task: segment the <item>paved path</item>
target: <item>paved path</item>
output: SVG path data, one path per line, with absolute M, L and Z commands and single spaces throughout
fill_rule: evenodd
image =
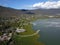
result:
M 36 32 L 30 35 L 20 35 L 20 37 L 28 37 L 36 35 L 41 31 L 39 30 L 36 31 Z

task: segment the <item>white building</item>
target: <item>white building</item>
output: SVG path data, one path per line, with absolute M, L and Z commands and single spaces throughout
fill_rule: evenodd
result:
M 17 28 L 16 32 L 18 33 L 23 32 L 27 31 L 26 30 L 22 28 L 21 29 Z
M 50 16 L 48 17 L 53 18 L 55 16 Z

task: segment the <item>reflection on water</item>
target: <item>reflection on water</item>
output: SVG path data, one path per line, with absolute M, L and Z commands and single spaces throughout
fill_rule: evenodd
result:
M 34 22 L 33 23 L 33 29 L 36 30 L 40 29 L 41 30 L 40 33 L 40 39 L 38 40 L 40 40 L 46 44 L 47 45 L 60 45 L 60 19 L 59 19 L 53 18 L 55 19 L 46 19 L 38 20 Z

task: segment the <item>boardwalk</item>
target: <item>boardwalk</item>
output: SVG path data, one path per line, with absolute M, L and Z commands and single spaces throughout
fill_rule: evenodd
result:
M 41 31 L 39 30 L 36 31 L 36 32 L 30 35 L 20 35 L 20 37 L 28 37 L 36 35 Z

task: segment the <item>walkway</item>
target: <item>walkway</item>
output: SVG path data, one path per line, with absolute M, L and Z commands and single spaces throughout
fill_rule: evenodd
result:
M 36 31 L 36 32 L 30 35 L 20 35 L 20 37 L 28 37 L 36 35 L 41 31 L 39 30 Z

